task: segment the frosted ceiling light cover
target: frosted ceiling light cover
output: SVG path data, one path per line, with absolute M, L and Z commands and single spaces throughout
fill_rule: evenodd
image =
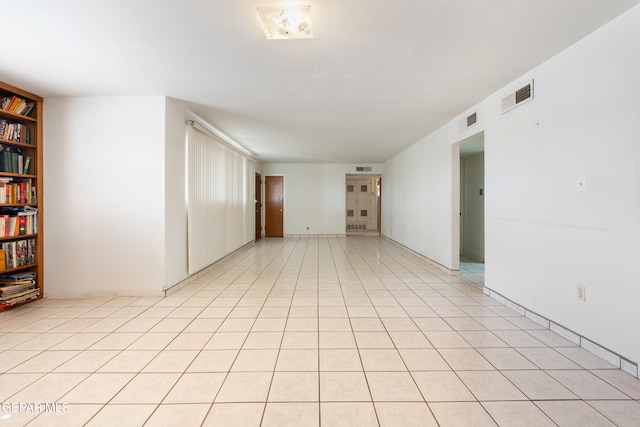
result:
M 261 7 L 257 9 L 258 15 L 266 37 L 268 40 L 288 39 L 308 39 L 313 38 L 313 31 L 311 19 L 311 7 L 307 5 L 303 6 L 283 7 Z

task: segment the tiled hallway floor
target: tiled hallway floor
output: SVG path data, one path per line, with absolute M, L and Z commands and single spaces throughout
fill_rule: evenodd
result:
M 481 288 L 484 287 L 484 283 L 485 267 L 484 263 L 469 258 L 465 258 L 461 256 L 460 261 L 460 270 L 459 277 Z
M 222 426 L 495 426 L 640 426 L 640 381 L 482 294 L 482 290 L 456 277 L 444 274 L 416 256 L 381 237 L 272 237 L 246 247 L 214 266 L 208 273 L 166 298 L 47 299 L 0 314 L 0 425 L 123 426 L 127 425 Z M 49 413 L 34 404 L 57 403 L 58 413 Z

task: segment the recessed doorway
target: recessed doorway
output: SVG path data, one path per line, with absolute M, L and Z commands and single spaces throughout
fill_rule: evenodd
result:
M 484 286 L 485 251 L 485 225 L 484 206 L 485 190 L 484 149 L 484 132 L 464 141 L 459 144 L 460 179 L 459 192 L 460 199 L 459 244 L 459 259 L 460 277 L 473 284 L 482 287 Z
M 345 191 L 346 195 L 345 230 L 347 234 L 360 234 L 364 233 L 375 234 L 379 234 L 381 226 L 381 208 L 382 186 L 382 177 L 379 175 L 359 175 L 347 174 Z

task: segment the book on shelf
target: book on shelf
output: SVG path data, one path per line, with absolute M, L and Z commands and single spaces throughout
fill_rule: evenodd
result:
M 40 290 L 37 286 L 8 296 L 0 296 L 0 307 L 7 307 L 11 306 L 33 299 L 37 298 L 40 294 Z
M 21 147 L 15 147 L 5 144 L 0 144 L 0 172 L 4 172 L 18 174 L 28 174 L 31 161 L 31 157 L 22 152 Z
M 13 237 L 27 235 L 37 234 L 37 217 L 34 215 L 24 216 L 20 215 L 16 216 L 4 215 L 0 215 L 0 237 Z
M 29 265 L 35 264 L 36 260 L 36 242 L 34 238 L 29 239 L 24 239 L 12 241 L 8 241 L 1 244 L 5 254 L 5 269 L 11 269 Z
M 17 268 L 16 246 L 15 242 L 6 242 L 1 245 L 5 252 L 5 269 Z
M 1 274 L 0 275 L 0 284 L 14 284 L 22 282 L 31 281 L 35 281 L 36 275 L 36 271 L 19 271 Z
M 38 228 L 38 222 L 37 215 L 39 209 L 31 206 L 14 206 L 12 207 L 0 207 L 0 237 L 9 237 L 33 234 L 37 234 Z
M 36 282 L 36 275 L 35 271 L 28 271 L 24 272 L 17 272 L 5 274 L 0 274 L 0 306 L 5 305 L 3 306 L 13 305 L 22 301 L 38 296 L 40 291 Z
M 16 244 L 16 262 L 18 266 L 28 265 L 27 259 L 28 251 L 28 245 L 27 240 L 19 240 L 15 242 Z
M 28 239 L 27 244 L 27 257 L 26 261 L 27 265 L 32 265 L 36 263 L 36 240 L 34 239 Z
M 36 284 L 34 280 L 23 283 L 19 283 L 11 284 L 4 285 L 0 284 L 0 297 L 4 297 L 13 295 L 26 290 L 36 288 Z
M 25 235 L 26 233 L 26 217 L 22 216 L 18 216 L 18 220 L 17 218 L 18 223 L 17 225 L 18 231 L 18 235 Z
M 35 103 L 24 99 L 15 95 L 7 96 L 0 97 L 0 109 L 11 112 L 17 114 L 27 116 L 31 112 L 35 105 Z
M 27 144 L 31 144 L 31 130 L 30 126 L 19 123 L 12 122 L 2 119 L 0 122 L 0 139 L 3 139 L 9 141 L 26 143 Z
M 17 235 L 16 232 L 17 216 L 9 216 L 8 219 L 7 229 L 8 231 L 7 237 L 12 237 Z
M 21 203 L 23 204 L 36 203 L 36 186 L 31 178 L 16 177 L 14 178 L 4 179 L 0 178 L 0 204 L 16 204 Z

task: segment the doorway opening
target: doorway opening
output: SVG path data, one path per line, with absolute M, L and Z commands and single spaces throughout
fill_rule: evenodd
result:
M 459 227 L 459 259 L 460 277 L 473 284 L 482 287 L 484 286 L 485 257 L 485 217 L 484 208 L 485 186 L 484 153 L 484 132 L 463 141 L 459 144 Z
M 382 187 L 382 179 L 381 175 L 362 175 L 346 174 L 346 195 L 345 232 L 348 234 L 380 234 L 381 228 L 381 209 Z

